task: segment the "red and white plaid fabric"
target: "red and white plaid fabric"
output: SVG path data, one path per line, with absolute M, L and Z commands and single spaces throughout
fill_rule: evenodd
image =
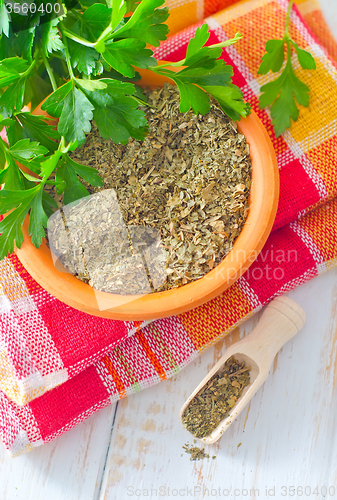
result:
M 243 40 L 223 51 L 223 58 L 234 67 L 234 79 L 267 128 L 277 154 L 281 181 L 281 196 L 274 228 L 262 252 L 248 271 L 228 290 L 212 301 L 192 311 L 146 324 L 108 320 L 90 316 L 70 308 L 51 296 L 32 279 L 13 254 L 0 263 L 0 435 L 10 454 L 14 456 L 53 439 L 110 403 L 174 375 L 202 351 L 225 335 L 275 297 L 322 273 L 337 264 L 337 85 L 336 46 L 315 3 L 306 0 L 304 13 L 310 29 L 297 8 L 293 11 L 290 28 L 292 36 L 299 45 L 312 53 L 317 63 L 317 71 L 297 71 L 311 89 L 310 107 L 300 109 L 300 118 L 283 136 L 275 139 L 268 111 L 258 109 L 260 86 L 270 80 L 271 75 L 259 76 L 257 72 L 266 41 L 283 35 L 287 0 L 252 0 L 236 3 L 232 0 L 179 2 L 170 0 L 172 32 L 185 27 L 154 51 L 157 58 L 175 61 L 184 57 L 188 41 L 205 15 L 212 16 L 205 19 L 211 31 L 210 44 L 230 38 L 238 31 L 244 35 Z M 186 28 L 187 21 L 196 23 Z M 299 9 L 305 4 L 298 0 Z

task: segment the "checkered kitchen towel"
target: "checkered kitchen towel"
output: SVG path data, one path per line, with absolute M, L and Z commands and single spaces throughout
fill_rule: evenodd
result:
M 138 391 L 175 374 L 207 347 L 221 338 L 275 297 L 307 281 L 337 264 L 337 105 L 337 46 L 329 34 L 320 12 L 312 0 L 299 0 L 291 19 L 291 35 L 299 45 L 312 53 L 317 63 L 317 71 L 298 71 L 301 77 L 311 88 L 310 108 L 301 108 L 301 118 L 281 137 L 275 139 L 268 112 L 257 108 L 260 86 L 270 80 L 270 75 L 258 76 L 257 72 L 266 41 L 283 35 L 287 0 L 250 0 L 237 3 L 232 0 L 170 0 L 172 37 L 155 50 L 157 58 L 175 61 L 184 57 L 188 41 L 204 18 L 211 30 L 210 44 L 229 38 L 239 31 L 245 36 L 239 43 L 224 50 L 223 57 L 235 68 L 234 82 L 239 85 L 268 130 L 277 155 L 281 180 L 281 195 L 275 226 L 261 254 L 244 276 L 219 297 L 196 309 L 180 315 L 155 321 L 147 325 L 96 318 L 74 310 L 52 297 L 31 278 L 14 255 L 0 261 L 0 432 L 5 446 L 13 456 L 53 439 L 101 408 L 120 398 Z

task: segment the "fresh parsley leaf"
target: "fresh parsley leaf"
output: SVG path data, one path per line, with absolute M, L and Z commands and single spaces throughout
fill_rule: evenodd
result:
M 94 168 L 79 164 L 73 160 L 68 155 L 64 155 L 60 165 L 57 170 L 56 175 L 56 182 L 63 186 L 61 190 L 58 190 L 59 194 L 64 191 L 64 199 L 63 197 L 64 204 L 67 204 L 89 195 L 89 193 L 78 178 L 80 177 L 95 186 L 100 186 L 104 183 Z
M 40 176 L 41 172 L 41 164 L 45 159 L 45 157 L 44 157 L 39 156 L 32 159 L 27 160 L 23 158 L 21 158 L 18 160 L 20 164 L 21 165 L 25 166 L 28 170 Z M 28 179 L 27 175 L 20 167 L 21 173 L 26 179 Z
M 6 190 L 17 190 L 24 189 L 24 187 L 21 173 L 14 159 L 11 155 L 6 155 L 7 165 L 4 169 L 0 171 L 0 185 L 4 183 Z
M 194 55 L 201 52 L 198 48 L 191 56 L 193 65 L 176 73 L 170 70 L 162 69 L 157 69 L 157 71 L 167 76 L 176 82 L 179 90 L 181 99 L 179 109 L 182 112 L 187 112 L 191 107 L 195 113 L 206 114 L 210 109 L 210 95 L 216 99 L 224 112 L 234 120 L 240 120 L 240 116 L 247 117 L 250 111 L 250 107 L 243 100 L 243 95 L 239 88 L 232 84 L 232 76 L 233 72 L 232 67 L 227 65 L 224 60 L 218 60 L 214 59 L 212 53 L 208 54 L 207 50 L 202 52 L 200 66 Z
M 12 45 L 12 49 L 15 55 L 20 54 L 21 57 L 25 59 L 30 63 L 32 62 L 33 58 L 32 52 L 33 50 L 33 46 L 35 38 L 35 34 L 36 32 L 35 27 L 31 27 L 31 28 L 23 30 L 16 34 L 16 43 L 14 47 Z
M 157 9 L 164 3 L 164 0 L 142 0 L 138 5 L 134 12 L 125 25 L 113 32 L 110 38 L 116 39 L 123 38 L 134 38 L 157 47 L 161 43 L 159 42 L 165 40 L 169 30 L 168 25 L 163 24 L 167 19 L 169 15 L 168 8 Z
M 6 7 L 5 2 L 4 0 L 0 0 L 0 35 L 3 33 L 7 38 L 9 35 L 9 19 Z
M 194 37 L 189 42 L 186 52 L 186 58 L 178 63 L 179 65 L 191 68 L 195 67 L 199 68 L 204 67 L 208 69 L 212 68 L 215 61 L 221 56 L 223 48 L 233 44 L 240 40 L 243 36 L 239 33 L 236 33 L 234 38 L 209 46 L 205 46 L 209 39 L 210 35 L 209 29 L 207 24 L 203 24 L 202 26 L 196 29 Z
M 99 64 L 100 54 L 94 49 L 77 43 L 72 40 L 68 40 L 69 52 L 70 52 L 72 67 L 77 69 L 80 73 L 84 73 L 86 75 L 95 74 L 99 68 Z
M 116 143 L 126 144 L 129 138 L 133 137 L 139 140 L 144 139 L 147 131 L 147 124 L 144 112 L 138 109 L 138 103 L 137 99 L 132 97 L 136 92 L 136 88 L 133 84 L 106 78 L 99 80 L 107 86 L 103 90 L 86 91 L 86 96 L 95 106 L 94 116 L 95 122 L 102 136 L 106 139 L 111 139 Z
M 94 119 L 101 135 L 105 139 L 111 139 L 116 143 L 126 144 L 130 137 L 134 137 L 138 140 L 142 140 L 145 138 L 147 130 L 147 124 L 144 112 L 138 109 L 137 110 L 138 104 L 136 100 L 128 97 L 120 98 L 113 106 L 101 107 L 94 110 Z
M 10 119 L 10 122 L 6 128 L 6 132 L 7 138 L 9 145 L 13 145 L 14 144 L 18 141 L 24 138 L 25 138 L 25 136 L 22 125 L 21 124 L 18 119 L 14 116 Z
M 152 56 L 152 51 L 146 48 L 146 43 L 135 39 L 124 39 L 117 41 L 110 41 L 105 44 L 105 50 L 102 55 L 105 61 L 114 69 L 118 71 L 125 76 L 131 78 L 135 76 L 135 71 L 132 65 L 142 68 L 146 68 L 156 65 L 156 61 Z
M 299 48 L 299 47 L 295 42 L 291 40 L 292 45 L 295 47 L 296 52 L 298 60 L 300 64 L 303 69 L 316 69 L 316 65 L 315 60 L 311 54 L 303 49 Z
M 10 190 L 4 189 L 0 190 L 0 214 L 4 215 L 8 212 L 18 207 L 19 205 L 27 200 L 32 200 L 38 188 L 39 187 L 35 187 L 30 190 L 23 191 L 17 190 Z
M 73 81 L 70 81 L 58 89 L 46 100 L 42 107 L 42 109 L 47 111 L 51 116 L 59 117 L 58 128 L 59 133 L 65 137 L 68 142 L 77 140 L 79 145 L 83 144 L 86 138 L 85 134 L 91 131 L 91 121 L 93 117 L 92 111 L 94 107 L 87 98 L 82 91 L 78 90 L 74 85 Z
M 247 117 L 250 112 L 250 104 L 243 102 L 243 95 L 240 89 L 236 85 L 230 84 L 226 86 L 205 86 L 203 87 L 208 93 L 214 97 L 219 104 L 222 110 L 231 118 L 235 121 L 239 121 L 241 117 Z
M 293 2 L 289 2 L 285 24 L 285 33 L 282 40 L 269 40 L 266 44 L 266 53 L 262 58 L 262 62 L 258 71 L 259 74 L 266 74 L 270 71 L 275 73 L 280 71 L 283 65 L 285 57 L 285 44 L 287 49 L 287 61 L 280 75 L 274 80 L 262 86 L 259 101 L 260 108 L 265 108 L 271 106 L 270 110 L 276 137 L 282 134 L 285 130 L 291 126 L 291 120 L 295 121 L 298 119 L 299 113 L 296 103 L 307 107 L 309 104 L 309 87 L 296 76 L 292 65 L 291 52 L 291 46 L 295 48 L 297 56 L 300 66 L 304 69 L 316 69 L 316 64 L 312 55 L 308 52 L 300 48 L 291 38 L 289 34 L 289 28 L 290 16 Z
M 58 126 L 58 130 L 69 142 L 77 140 L 79 145 L 82 145 L 86 139 L 85 133 L 89 133 L 91 129 L 91 121 L 93 117 L 92 112 L 94 108 L 90 102 L 81 91 L 74 87 L 71 92 L 66 97 L 64 101 L 64 107 L 59 120 Z
M 6 189 L 0 191 L 0 213 L 6 214 L 9 210 L 13 210 L 0 223 L 0 233 L 2 233 L 0 237 L 0 259 L 4 258 L 8 253 L 12 253 L 14 249 L 14 243 L 19 249 L 23 241 L 22 224 L 30 209 L 31 213 L 29 228 L 29 233 L 35 246 L 39 247 L 44 236 L 44 231 L 43 227 L 46 227 L 47 221 L 47 216 L 44 210 L 42 202 L 42 189 L 40 185 L 23 191 L 19 190 L 10 191 Z
M 76 78 L 75 80 L 76 84 L 80 86 L 80 88 L 85 90 L 92 91 L 105 89 L 107 87 L 106 82 L 105 84 L 103 80 L 93 80 Z
M 52 153 L 57 149 L 57 142 L 54 140 L 60 139 L 60 135 L 56 129 L 45 122 L 46 118 L 44 117 L 33 115 L 28 112 L 21 112 L 16 114 L 11 126 L 7 130 L 7 134 L 10 146 L 19 140 L 27 138 L 38 142 Z
M 15 243 L 18 248 L 20 248 L 23 242 L 23 238 L 22 225 L 30 207 L 31 198 L 27 196 L 27 199 L 20 200 L 20 205 L 5 217 L 0 223 L 0 260 L 7 256 L 8 254 L 13 252 Z M 13 191 L 2 190 L 0 193 L 0 213 L 6 214 L 8 210 L 3 202 L 3 197 L 5 196 L 13 198 L 14 194 Z M 19 191 L 20 194 L 26 195 L 26 191 Z
M 5 147 L 5 157 L 6 165 L 0 172 L 0 184 L 4 184 L 6 190 L 17 190 L 31 188 L 31 182 L 37 180 L 28 174 L 27 174 L 18 166 L 16 162 L 25 165 L 31 171 L 37 174 L 40 174 L 41 170 L 40 162 L 44 160 L 44 156 L 49 150 L 35 141 L 32 142 L 28 139 L 20 139 L 11 147 Z M 27 179 L 30 183 L 27 184 Z
M 71 33 L 79 36 L 84 41 L 88 41 L 95 42 L 109 24 L 111 13 L 111 9 L 108 9 L 105 5 L 96 2 L 87 9 L 82 15 L 78 15 L 78 21 L 71 27 Z M 71 62 L 73 69 L 77 68 L 79 72 L 88 75 L 92 74 L 96 75 L 103 71 L 103 67 L 100 61 L 100 54 L 93 48 L 87 46 L 80 43 L 80 40 L 76 41 L 69 39 L 68 43 Z
M 127 3 L 123 0 L 111 0 L 111 5 L 109 6 L 113 7 L 112 12 L 110 23 L 112 30 L 115 30 L 120 24 L 124 17 L 127 12 L 131 12 L 131 11 L 130 7 L 128 10 L 128 6 Z
M 188 66 L 189 68 L 198 67 L 198 68 L 203 67 L 209 68 L 213 67 L 214 61 L 220 57 L 222 52 L 222 47 L 208 47 L 203 45 L 208 41 L 210 34 L 207 24 L 204 24 L 196 30 L 194 37 L 190 41 L 188 45 L 186 53 L 186 57 L 182 64 Z
M 104 5 L 99 3 L 95 3 L 86 10 L 85 10 L 83 14 L 77 16 L 78 20 L 71 28 L 71 32 L 79 36 L 83 39 L 87 41 L 95 42 L 97 39 L 109 24 L 111 15 L 111 9 L 109 9 Z
M 10 43 L 5 37 L 1 37 L 0 44 L 0 59 L 2 59 L 19 56 L 27 60 L 30 64 L 32 61 L 32 53 L 33 45 L 35 38 L 36 31 L 35 26 L 27 29 L 21 30 L 15 33 L 10 32 Z
M 47 216 L 50 217 L 58 207 L 57 203 L 53 197 L 47 192 L 43 190 L 42 197 L 42 201 L 44 210 Z
M 12 124 L 14 120 L 11 118 L 7 118 L 3 119 L 2 115 L 0 115 L 0 126 L 1 128 L 5 126 L 9 126 L 12 125 Z
M 0 113 L 7 117 L 11 117 L 15 109 L 20 109 L 23 107 L 23 103 L 25 88 L 25 79 L 18 79 L 17 81 L 8 87 L 0 98 Z
M 298 78 L 296 76 L 289 60 L 280 76 L 275 80 L 266 84 L 261 87 L 260 107 L 264 108 L 271 105 L 271 110 L 272 123 L 274 126 L 276 137 L 282 134 L 291 124 L 291 119 L 297 121 L 299 114 L 296 104 L 296 100 L 300 105 L 309 106 L 309 87 Z
M 58 164 L 61 157 L 62 157 L 62 153 L 59 148 L 56 152 L 43 162 L 41 164 L 41 175 L 44 181 L 46 181 L 54 170 L 55 170 Z
M 4 59 L 0 63 L 0 88 L 7 88 L 0 98 L 0 113 L 7 117 L 11 117 L 15 109 L 21 109 L 23 105 L 24 94 L 25 90 L 25 84 L 27 76 L 26 72 L 30 68 L 26 60 L 16 57 Z
M 1 169 L 2 171 L 5 167 L 6 161 L 6 156 L 2 148 L 0 148 L 0 177 L 1 175 Z
M 41 107 L 41 109 L 47 111 L 49 115 L 59 118 L 62 112 L 64 104 L 64 101 L 68 94 L 72 91 L 73 87 L 73 83 L 74 82 L 70 81 L 60 87 L 49 96 L 46 100 Z
M 53 92 L 53 89 L 48 78 L 42 78 L 38 73 L 34 73 L 29 76 L 26 80 L 25 85 L 24 104 L 29 105 L 32 110 L 36 108 L 45 98 Z
M 43 194 L 43 189 L 38 189 L 30 204 L 29 236 L 31 236 L 32 242 L 36 248 L 39 248 L 45 235 L 45 230 L 43 229 L 47 227 L 48 218 L 43 206 L 43 202 L 42 198 Z
M 46 56 L 54 51 L 58 51 L 64 49 L 64 46 L 59 34 L 57 26 L 59 22 L 59 18 L 55 18 L 50 21 L 45 23 L 41 26 L 42 36 L 41 42 L 42 48 Z
M 105 5 L 98 3 L 96 3 L 85 10 L 79 22 L 82 27 L 82 34 L 85 30 L 85 33 L 90 35 L 93 37 L 93 41 L 106 29 L 110 22 L 111 14 L 112 10 Z
M 186 57 L 185 61 L 188 62 L 195 54 L 200 53 L 200 51 L 208 41 L 210 35 L 207 24 L 203 24 L 201 27 L 197 28 L 197 29 L 193 38 L 189 42 L 186 52 Z M 206 47 L 205 48 L 207 51 Z
M 201 67 L 195 63 L 191 66 L 183 69 L 175 74 L 181 81 L 188 82 L 192 82 L 200 87 L 209 86 L 223 86 L 230 85 L 232 81 L 233 70 L 231 66 L 227 65 L 225 61 L 221 60 L 209 60 L 207 64 L 209 67 L 208 69 L 205 67 L 206 63 L 203 58 Z
M 284 61 L 285 54 L 284 51 L 284 40 L 273 39 L 266 42 L 266 53 L 262 58 L 262 62 L 257 73 L 262 75 L 267 74 L 270 70 L 274 72 L 278 72 L 281 68 Z
M 224 60 L 220 60 L 223 45 L 222 43 L 210 46 L 205 46 L 209 39 L 210 34 L 207 24 L 204 24 L 200 27 L 196 29 L 195 36 L 189 42 L 184 60 L 172 64 L 176 66 L 187 66 L 178 72 L 166 69 L 166 65 L 150 68 L 155 72 L 171 78 L 177 84 L 180 94 L 180 102 L 179 111 L 186 112 L 192 108 L 195 113 L 206 114 L 210 109 L 210 96 L 216 99 L 224 112 L 235 120 L 239 120 L 241 116 L 246 117 L 250 111 L 249 105 L 243 101 L 243 95 L 239 88 L 232 84 L 233 69 Z M 233 39 L 226 41 L 226 45 L 230 45 L 240 39 L 241 35 L 238 32 Z
M 105 108 L 101 108 L 95 109 L 94 114 L 94 119 L 100 133 L 103 138 L 107 140 L 110 139 L 117 144 L 126 144 L 130 138 L 130 134 L 124 124 L 122 119 L 122 124 L 118 119 L 118 117 L 114 111 L 114 107 L 107 107 Z
M 30 159 L 48 153 L 48 150 L 37 142 L 32 142 L 28 139 L 22 139 L 13 145 L 9 150 L 12 156 L 13 156 L 20 161 L 20 159 Z
M 67 155 L 65 158 L 65 161 L 68 167 L 73 169 L 79 177 L 90 184 L 95 187 L 102 186 L 104 182 L 97 172 L 95 168 L 85 165 L 79 163 L 75 161 Z
M 29 66 L 27 60 L 17 57 L 12 57 L 4 59 L 0 63 L 0 88 L 3 88 L 16 81 L 21 78 L 21 74 L 28 70 Z
M 102 90 L 97 90 L 94 92 L 85 92 L 91 102 L 93 102 L 96 106 L 103 107 L 113 105 L 115 101 L 126 96 L 134 95 L 136 92 L 136 86 L 130 83 L 118 81 L 110 78 L 106 78 L 99 80 L 106 85 L 106 88 Z
M 33 183 L 32 186 L 25 186 L 25 189 L 27 189 L 34 186 L 34 184 L 38 183 L 43 182 L 39 178 L 33 175 L 29 174 L 25 171 L 24 171 L 20 168 L 21 173 L 23 176 L 24 180 L 26 180 L 32 183 Z M 29 164 L 29 160 L 27 163 Z
M 199 114 L 205 114 L 209 112 L 210 108 L 210 101 L 208 95 L 202 90 L 196 86 L 192 83 L 188 83 L 183 81 L 178 78 L 174 78 L 178 87 L 180 94 L 180 104 L 179 108 L 180 112 L 185 113 L 192 107 L 194 113 Z

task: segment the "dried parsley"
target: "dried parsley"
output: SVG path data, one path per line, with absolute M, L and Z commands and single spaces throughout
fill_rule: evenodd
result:
M 196 437 L 200 438 L 208 436 L 220 423 L 223 419 L 227 417 L 230 411 L 234 406 L 241 395 L 244 388 L 250 384 L 250 367 L 247 367 L 244 361 L 239 362 L 232 356 L 226 362 L 217 373 L 213 375 L 207 383 L 192 400 L 187 407 L 182 417 L 182 421 L 186 429 Z
M 126 145 L 117 145 L 102 138 L 94 124 L 84 146 L 74 152 L 71 157 L 80 163 L 95 167 L 104 181 L 104 186 L 97 188 L 84 184 L 91 194 L 111 188 L 115 189 L 124 221 L 127 226 L 149 226 L 159 231 L 164 259 L 165 281 L 157 287 L 151 287 L 153 291 L 161 291 L 177 287 L 199 279 L 221 262 L 231 249 L 245 222 L 249 211 L 248 200 L 251 182 L 251 164 L 248 145 L 244 136 L 237 131 L 237 125 L 214 104 L 207 115 L 195 115 L 191 110 L 183 114 L 179 110 L 179 94 L 175 85 L 166 85 L 162 88 L 146 92 L 149 104 L 145 109 L 149 125 L 149 133 L 143 142 L 131 138 Z M 103 270 L 95 272 L 94 284 L 77 272 L 79 279 L 85 279 L 96 288 L 111 292 L 111 286 L 106 284 L 109 278 L 105 264 Z M 62 261 L 67 268 L 72 268 L 74 263 Z M 128 293 L 137 293 L 134 282 Z M 111 262 L 105 262 L 111 269 Z
M 186 453 L 191 455 L 190 460 L 191 461 L 201 460 L 205 458 L 209 459 L 210 458 L 209 454 L 205 454 L 205 450 L 203 447 L 202 449 L 196 446 L 191 445 L 187 442 L 183 447 Z M 212 456 L 212 460 L 216 458 L 216 456 Z

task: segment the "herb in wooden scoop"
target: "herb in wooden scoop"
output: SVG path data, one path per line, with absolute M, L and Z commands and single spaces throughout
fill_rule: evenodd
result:
M 202 438 L 210 435 L 213 430 L 217 428 L 221 421 L 226 418 L 240 397 L 245 387 L 249 385 L 250 381 L 250 367 L 247 367 L 244 361 L 239 362 L 232 356 L 226 362 L 220 370 L 215 374 L 192 400 L 187 407 L 182 417 L 182 421 L 186 429 L 197 438 Z

